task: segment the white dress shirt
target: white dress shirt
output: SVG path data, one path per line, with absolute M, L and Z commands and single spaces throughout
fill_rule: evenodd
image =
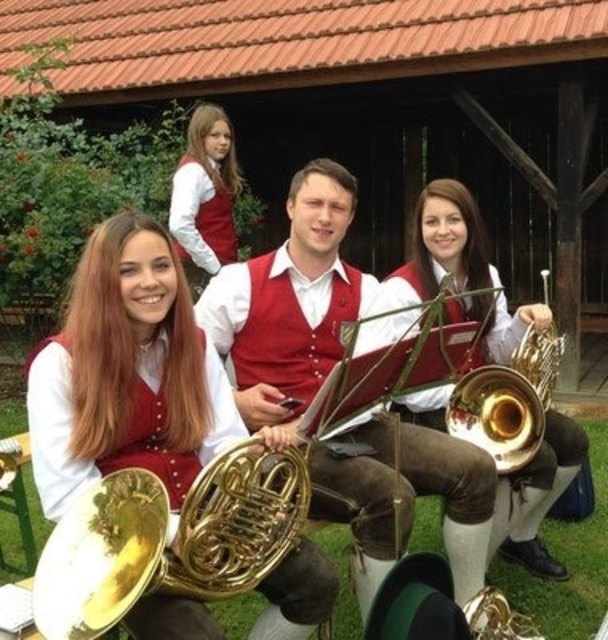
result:
M 496 302 L 496 317 L 494 326 L 483 339 L 485 354 L 489 361 L 501 364 L 509 364 L 514 349 L 520 344 L 528 325 L 517 317 L 510 316 L 504 291 L 499 292 Z M 412 309 L 389 315 L 377 320 L 371 320 L 363 325 L 360 335 L 357 352 L 360 353 L 389 344 L 408 335 L 413 335 L 419 328 L 420 309 Z M 423 301 L 410 283 L 399 277 L 392 277 L 380 284 L 376 297 L 368 309 L 368 317 L 399 309 L 418 305 Z M 446 384 L 396 398 L 396 402 L 405 404 L 412 412 L 429 411 L 446 407 L 455 384 Z M 490 274 L 493 288 L 503 288 L 497 269 L 490 264 Z M 433 259 L 433 268 L 438 283 L 447 273 L 439 263 Z M 471 299 L 463 298 L 465 306 L 470 307 Z
M 200 164 L 196 162 L 189 162 L 178 168 L 174 175 L 169 218 L 169 229 L 171 233 L 191 256 L 195 264 L 209 273 L 214 274 L 220 270 L 221 264 L 212 248 L 205 242 L 195 225 L 195 220 L 198 214 L 201 204 L 210 201 L 216 194 L 216 190 L 210 177 Z M 209 157 L 210 164 L 219 169 L 219 164 Z
M 249 315 L 251 295 L 251 282 L 249 269 L 246 263 L 237 263 L 224 266 L 217 276 L 212 279 L 195 306 L 195 314 L 198 325 L 204 329 L 209 339 L 213 341 L 219 353 L 223 355 L 229 354 L 234 341 L 234 337 L 244 325 Z M 277 277 L 287 270 L 302 312 L 312 330 L 320 324 L 327 313 L 331 299 L 333 276 L 334 272 L 348 282 L 348 278 L 343 265 L 338 258 L 326 272 L 312 281 L 300 272 L 290 258 L 286 242 L 277 251 L 270 273 L 270 278 Z M 361 286 L 361 298 L 359 315 L 364 314 L 374 298 L 379 284 L 376 278 L 369 274 L 363 274 Z M 366 412 L 343 426 L 341 431 L 368 420 L 371 412 Z
M 68 451 L 73 422 L 73 412 L 71 398 L 71 357 L 65 348 L 57 342 L 52 342 L 39 353 L 31 365 L 28 380 L 27 404 L 29 427 L 31 435 L 33 470 L 45 517 L 58 521 L 76 498 L 102 477 L 94 461 L 73 459 Z M 233 395 L 220 358 L 208 339 L 204 365 L 212 411 L 212 431 L 198 449 L 198 456 L 202 464 L 206 463 L 227 447 L 249 436 L 234 402 Z M 138 373 L 150 388 L 157 394 L 161 383 L 162 365 L 168 340 L 163 336 L 149 347 L 142 349 L 138 363 Z M 171 543 L 177 524 L 177 515 L 170 522 L 167 543 Z

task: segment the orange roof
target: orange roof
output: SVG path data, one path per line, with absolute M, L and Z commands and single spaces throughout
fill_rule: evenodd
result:
M 219 93 L 340 83 L 597 58 L 608 57 L 608 0 L 136 0 L 0 0 L 0 71 L 30 64 L 33 58 L 19 49 L 22 44 L 43 43 L 53 38 L 72 38 L 74 43 L 65 59 L 69 68 L 49 73 L 58 92 L 72 98 L 85 94 L 99 102 L 122 102 L 141 95 L 163 97 L 193 92 Z M 10 96 L 24 89 L 4 72 L 0 77 L 0 96 Z

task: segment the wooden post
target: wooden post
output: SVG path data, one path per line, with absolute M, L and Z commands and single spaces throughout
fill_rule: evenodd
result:
M 557 167 L 557 201 L 556 294 L 554 305 L 560 332 L 566 336 L 565 352 L 557 385 L 561 392 L 574 392 L 578 390 L 580 363 L 581 263 L 581 230 L 582 224 L 581 195 L 585 140 L 584 94 L 580 79 L 568 78 L 560 81 L 559 90 Z

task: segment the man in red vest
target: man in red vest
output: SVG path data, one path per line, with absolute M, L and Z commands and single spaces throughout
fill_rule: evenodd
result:
M 293 176 L 286 205 L 291 224 L 290 238 L 277 250 L 244 263 L 226 266 L 210 283 L 195 306 L 197 321 L 222 355 L 231 356 L 236 381 L 235 400 L 245 422 L 252 433 L 265 425 L 295 431 L 301 416 L 344 351 L 340 338 L 341 324 L 361 318 L 376 293 L 378 280 L 341 261 L 338 254 L 340 245 L 354 217 L 358 195 L 357 180 L 341 165 L 329 159 L 314 159 Z M 367 411 L 351 421 L 328 443 L 313 438 L 309 459 L 313 493 L 310 517 L 350 524 L 354 539 L 352 560 L 357 598 L 364 621 L 377 589 L 395 563 L 396 552 L 406 548 L 414 520 L 414 496 L 430 493 L 445 496 L 444 540 L 454 576 L 456 600 L 461 606 L 484 586 L 486 558 L 497 480 L 494 460 L 483 450 L 442 433 L 386 419 Z M 400 458 L 395 461 L 395 428 L 400 439 Z M 294 397 L 302 401 L 297 407 L 281 401 Z M 334 444 L 341 446 L 341 453 L 331 449 Z

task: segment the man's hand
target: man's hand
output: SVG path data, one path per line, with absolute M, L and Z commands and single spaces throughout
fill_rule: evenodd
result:
M 516 313 L 519 318 L 528 324 L 533 324 L 535 330 L 539 333 L 549 328 L 553 318 L 551 309 L 546 304 L 534 304 L 532 305 L 526 305 L 519 307 Z
M 278 389 L 270 384 L 260 383 L 250 388 L 242 391 L 234 391 L 234 398 L 241 417 L 250 431 L 255 432 L 261 429 L 264 425 L 277 425 L 285 422 L 289 417 L 293 415 L 293 411 L 279 406 L 278 402 L 286 396 Z

